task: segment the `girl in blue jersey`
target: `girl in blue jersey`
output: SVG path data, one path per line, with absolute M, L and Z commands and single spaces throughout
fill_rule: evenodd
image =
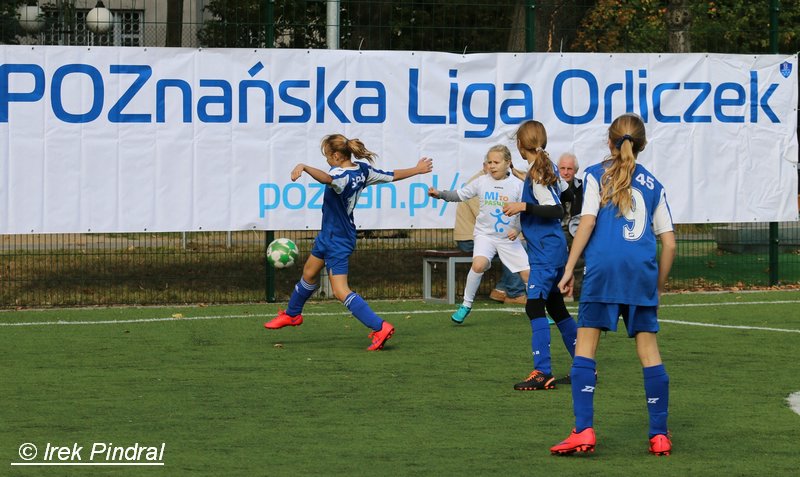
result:
M 623 317 L 628 336 L 635 337 L 637 352 L 643 368 L 644 385 L 650 422 L 650 452 L 656 455 L 669 455 L 672 447 L 667 428 L 669 378 L 662 363 L 656 339 L 659 326 L 657 319 L 659 296 L 665 285 L 675 254 L 676 247 L 671 217 L 663 186 L 636 159 L 647 143 L 644 124 L 641 118 L 633 114 L 625 114 L 614 120 L 609 128 L 608 144 L 611 154 L 601 163 L 587 168 L 585 172 L 582 214 L 579 225 L 559 288 L 565 293 L 571 293 L 574 267 L 581 254 L 585 254 L 585 274 L 580 298 L 577 342 L 571 374 L 575 427 L 567 439 L 551 448 L 551 453 L 558 454 L 593 451 L 596 441 L 593 426 L 593 399 L 596 382 L 596 351 L 601 331 L 616 331 L 619 317 Z M 661 239 L 662 251 L 657 264 L 656 235 Z
M 545 150 L 547 143 L 546 131 L 542 123 L 531 120 L 521 124 L 516 133 L 517 149 L 528 164 L 527 174 L 514 170 L 520 179 L 524 179 L 521 202 L 507 203 L 502 212 L 509 216 L 520 214 L 521 231 L 525 238 L 530 272 L 528 281 L 526 311 L 532 330 L 531 344 L 534 368 L 527 379 L 514 385 L 515 390 L 536 390 L 553 389 L 559 382 L 568 383 L 568 377 L 558 381 L 552 375 L 550 347 L 551 335 L 546 312 L 555 321 L 568 352 L 573 356 L 577 329 L 575 321 L 567 310 L 557 284 L 562 275 L 567 257 L 567 246 L 560 224 L 564 213 L 560 200 L 562 189 L 557 167 L 553 164 Z
M 268 330 L 303 324 L 301 312 L 305 303 L 317 288 L 320 274 L 323 267 L 327 268 L 333 293 L 359 321 L 372 330 L 370 336 L 372 343 L 367 349 L 372 351 L 381 349 L 394 332 L 394 327 L 374 313 L 364 299 L 349 288 L 347 279 L 349 259 L 356 246 L 356 229 L 353 217 L 353 211 L 363 189 L 372 184 L 391 182 L 430 172 L 432 168 L 432 159 L 422 158 L 415 167 L 387 172 L 374 168 L 372 164 L 376 154 L 368 150 L 360 140 L 347 138 L 339 133 L 324 137 L 321 143 L 321 150 L 331 168 L 328 172 L 300 163 L 291 171 L 291 180 L 296 181 L 305 172 L 320 183 L 326 184 L 322 208 L 322 225 L 311 252 L 304 266 L 302 278 L 296 285 L 285 311 L 281 310 L 276 317 L 264 325 Z

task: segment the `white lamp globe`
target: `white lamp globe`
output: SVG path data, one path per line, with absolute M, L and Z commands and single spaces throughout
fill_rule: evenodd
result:
M 44 24 L 44 20 L 41 9 L 34 3 L 29 5 L 23 5 L 18 8 L 19 23 L 22 29 L 29 33 L 38 32 Z
M 86 14 L 86 25 L 89 30 L 96 34 L 102 34 L 108 32 L 113 25 L 113 17 L 111 12 L 104 5 L 102 1 L 98 1 L 95 7 Z

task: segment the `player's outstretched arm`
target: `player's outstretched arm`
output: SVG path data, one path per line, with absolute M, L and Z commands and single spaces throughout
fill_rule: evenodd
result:
M 319 169 L 303 164 L 299 164 L 291 171 L 291 179 L 293 182 L 300 178 L 303 172 L 305 172 L 313 178 L 319 182 L 324 184 L 328 184 L 332 183 L 332 177 L 327 173 Z
M 564 210 L 561 204 L 544 205 L 522 202 L 511 202 L 504 204 L 503 213 L 509 217 L 521 213 L 525 213 L 542 217 L 547 218 L 561 219 L 564 215 Z
M 437 190 L 430 186 L 428 190 L 428 195 L 435 198 L 444 200 L 448 202 L 461 202 L 462 200 L 458 192 L 454 190 Z
M 562 219 L 565 213 L 562 205 L 551 198 L 552 192 L 547 188 L 537 183 L 533 183 L 533 194 L 539 203 L 516 202 L 506 203 L 503 211 L 505 215 L 510 216 L 522 213 L 533 215 L 545 218 L 558 219 Z
M 394 169 L 394 175 L 393 182 L 405 179 L 416 175 L 425 174 L 431 172 L 433 168 L 432 163 L 432 158 L 424 157 L 419 160 L 419 161 L 415 167 L 404 169 Z

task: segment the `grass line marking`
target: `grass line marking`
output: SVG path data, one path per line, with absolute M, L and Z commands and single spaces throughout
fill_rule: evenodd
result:
M 0 323 L 0 326 L 12 327 L 13 326 L 45 326 L 88 325 L 119 324 L 127 324 L 146 323 L 191 321 L 206 320 L 217 320 L 247 318 L 261 318 L 274 316 L 274 312 L 269 314 L 253 314 L 231 315 L 215 315 L 177 318 L 171 317 L 148 318 L 138 319 L 114 320 L 80 321 L 72 321 L 64 320 L 41 322 Z M 319 314 L 305 314 L 309 316 L 336 315 L 333 313 L 321 313 Z
M 166 322 L 255 318 L 266 318 L 275 316 L 273 311 L 269 313 L 261 313 L 226 315 L 191 316 L 178 318 L 172 317 L 163 317 L 119 320 L 73 321 L 65 320 L 34 322 L 18 322 L 14 323 L 0 322 L 0 327 L 11 327 L 86 325 L 97 325 L 132 324 Z M 795 333 L 800 333 L 799 329 L 788 329 L 752 326 L 705 323 L 665 319 L 658 319 L 663 323 L 718 328 Z M 717 306 L 779 304 L 798 304 L 800 300 L 784 300 L 782 301 L 733 302 L 685 304 L 667 304 L 660 306 L 664 308 L 679 308 Z M 385 311 L 380 312 L 381 315 L 413 315 L 439 313 L 444 313 L 444 310 L 429 310 Z M 476 308 L 471 312 L 476 313 L 498 312 L 524 313 L 524 307 L 505 307 L 503 308 Z M 304 313 L 304 316 L 349 316 L 348 311 L 337 312 Z M 577 312 L 577 307 L 570 307 L 569 312 Z
M 735 325 L 728 325 L 704 323 L 692 322 L 678 320 L 658 319 L 659 323 L 665 323 L 696 326 L 731 329 L 752 330 L 768 331 L 800 333 L 800 329 L 785 329 L 753 326 Z
M 784 304 L 796 304 L 800 303 L 800 300 L 780 300 L 776 301 L 756 301 L 734 302 L 707 303 L 685 304 L 665 304 L 659 307 L 663 308 L 699 307 L 725 306 L 742 305 L 761 305 Z

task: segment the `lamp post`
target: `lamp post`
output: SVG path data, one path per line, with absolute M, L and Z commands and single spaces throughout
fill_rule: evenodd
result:
M 76 17 L 74 0 L 56 0 L 54 9 L 48 12 L 48 17 L 53 19 L 56 28 L 48 27 L 48 32 L 52 28 L 51 34 L 57 35 L 57 44 L 72 44 L 76 32 L 75 23 Z M 26 34 L 34 35 L 42 30 L 45 25 L 45 14 L 36 0 L 28 0 L 26 4 L 19 7 L 17 11 L 20 25 Z M 85 15 L 85 27 L 95 35 L 104 34 L 110 31 L 113 26 L 113 15 L 110 10 L 106 8 L 102 1 L 97 1 L 96 6 Z M 45 2 L 46 7 L 54 8 L 51 3 Z
M 339 49 L 340 21 L 340 0 L 327 0 L 327 28 L 326 41 L 328 49 Z
M 95 34 L 102 34 L 108 32 L 113 25 L 113 17 L 111 12 L 106 8 L 102 1 L 98 1 L 95 7 L 91 10 L 90 10 L 86 16 L 86 27 Z

